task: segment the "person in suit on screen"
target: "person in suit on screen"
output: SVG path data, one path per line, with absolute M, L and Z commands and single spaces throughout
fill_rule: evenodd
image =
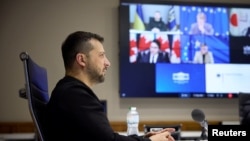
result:
M 214 63 L 213 53 L 210 51 L 209 52 L 208 46 L 208 44 L 207 46 L 204 42 L 202 45 L 201 43 L 200 50 L 198 51 L 196 51 L 194 56 L 193 63 L 198 64 L 203 64 Z
M 137 62 L 148 63 L 154 64 L 157 63 L 162 63 L 164 62 L 169 63 L 170 61 L 169 57 L 169 53 L 167 52 L 163 52 L 160 50 L 161 46 L 161 43 L 156 39 L 154 39 L 151 43 L 149 48 L 143 56 L 141 56 L 140 60 Z
M 171 134 L 176 129 L 172 128 L 167 128 L 158 132 L 152 132 L 143 136 L 136 135 L 124 136 L 126 135 L 121 135 L 113 130 L 100 100 L 92 89 L 98 83 L 104 82 L 107 69 L 111 66 L 111 64 L 105 55 L 105 51 L 103 45 L 104 38 L 99 35 L 93 33 L 81 31 L 77 31 L 70 34 L 63 43 L 61 48 L 65 71 L 65 76 L 59 80 L 52 92 L 46 111 L 45 118 L 47 123 L 46 126 L 46 141 L 78 141 L 82 140 L 99 141 L 175 141 Z

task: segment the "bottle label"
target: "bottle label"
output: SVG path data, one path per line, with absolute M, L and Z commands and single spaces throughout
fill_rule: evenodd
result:
M 139 122 L 139 116 L 135 115 L 129 115 L 127 119 L 127 123 L 132 124 L 138 124 Z
M 139 115 L 135 109 L 131 109 L 127 115 L 127 135 L 138 135 L 139 133 L 138 127 L 139 121 Z

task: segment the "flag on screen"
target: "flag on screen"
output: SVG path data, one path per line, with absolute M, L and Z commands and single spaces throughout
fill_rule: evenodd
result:
M 247 29 L 249 26 L 249 22 L 250 22 L 249 18 L 250 14 L 249 15 L 250 11 L 250 10 L 246 9 L 232 8 L 230 11 L 230 33 L 234 36 L 245 36 L 247 31 Z
M 133 29 L 140 30 L 145 30 L 145 28 L 143 16 L 142 6 L 139 4 L 136 6 L 136 10 L 134 20 Z
M 168 12 L 168 29 L 171 30 L 171 31 L 176 30 L 176 22 L 175 11 L 173 6 L 172 5 Z
M 160 34 L 160 33 L 156 35 L 157 41 L 158 39 L 161 44 L 161 50 L 164 51 L 168 52 L 169 50 L 169 44 L 168 35 L 166 34 Z
M 180 39 L 180 35 L 174 35 L 173 38 L 172 48 L 171 55 L 171 63 L 180 63 L 181 61 L 181 57 L 180 59 L 181 53 L 181 48 Z
M 139 51 L 144 51 L 148 49 L 149 49 L 151 42 L 154 38 L 154 33 L 143 33 L 145 34 L 141 34 L 139 40 Z
M 174 52 L 179 59 L 180 55 L 180 49 L 181 48 L 180 44 L 181 46 L 180 41 L 180 35 L 174 35 L 172 48 Z
M 138 50 L 136 40 L 136 35 L 137 34 L 133 33 L 134 34 L 130 33 L 130 54 L 129 55 L 130 63 L 135 63 L 136 62 L 137 52 Z
M 230 31 L 231 35 L 236 36 L 240 35 L 239 34 L 239 23 L 237 9 L 233 8 L 232 8 L 230 12 Z

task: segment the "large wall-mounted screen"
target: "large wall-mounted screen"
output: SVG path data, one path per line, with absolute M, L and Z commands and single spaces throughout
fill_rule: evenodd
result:
M 128 2 L 121 2 L 119 9 L 119 82 L 120 90 L 119 94 L 121 98 L 142 97 L 168 97 L 191 98 L 236 98 L 239 92 L 250 92 L 250 7 L 238 5 L 186 3 L 175 3 L 175 4 L 164 2 L 159 3 L 155 2 L 148 3 Z

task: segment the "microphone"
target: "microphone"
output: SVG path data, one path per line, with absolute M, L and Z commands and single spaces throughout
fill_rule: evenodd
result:
M 205 118 L 205 114 L 199 109 L 194 109 L 191 114 L 194 121 L 199 122 L 202 128 L 202 133 L 201 138 L 205 139 L 207 138 L 208 124 L 206 119 Z
M 199 109 L 194 109 L 191 114 L 194 121 L 199 122 L 201 126 L 205 128 L 207 130 L 208 127 L 207 122 L 205 118 L 205 114 L 203 113 L 204 112 Z

